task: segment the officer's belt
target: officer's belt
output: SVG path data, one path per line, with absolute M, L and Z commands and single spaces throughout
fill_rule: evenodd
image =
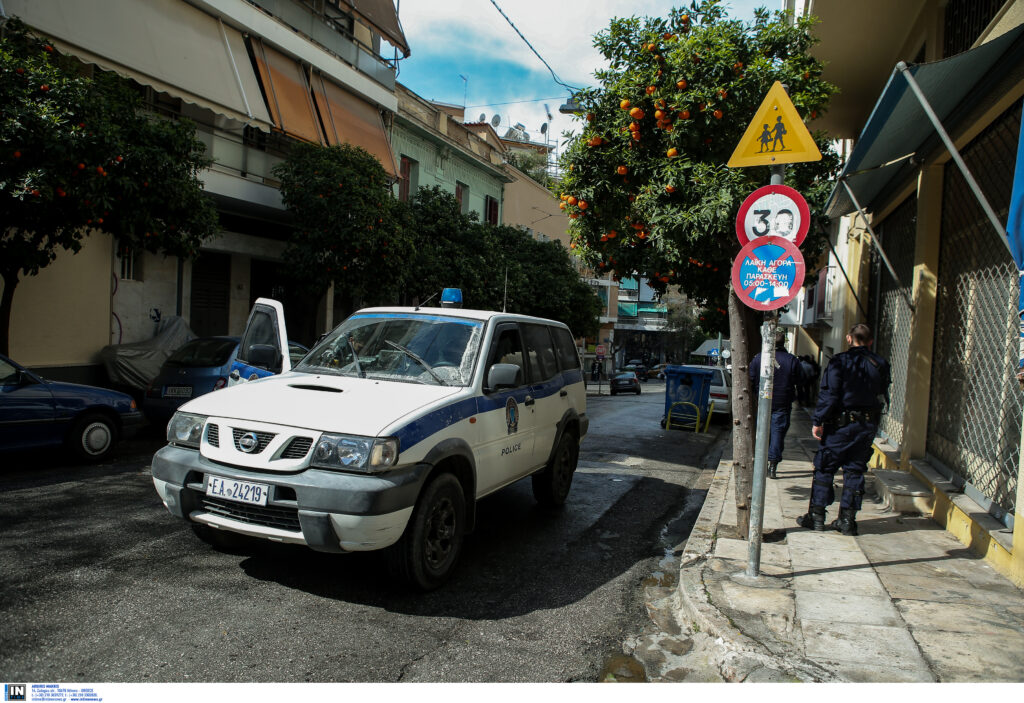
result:
M 868 410 L 847 410 L 842 412 L 834 423 L 841 428 L 853 423 L 872 424 L 877 425 L 880 419 L 880 410 L 876 409 Z

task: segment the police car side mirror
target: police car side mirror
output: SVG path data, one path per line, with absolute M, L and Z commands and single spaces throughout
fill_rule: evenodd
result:
M 498 363 L 491 366 L 488 372 L 487 383 L 487 391 L 491 392 L 499 390 L 503 388 L 513 388 L 522 385 L 522 370 L 518 365 Z
M 263 344 L 254 344 L 249 347 L 246 362 L 250 365 L 270 370 L 280 367 L 277 350 L 273 345 Z

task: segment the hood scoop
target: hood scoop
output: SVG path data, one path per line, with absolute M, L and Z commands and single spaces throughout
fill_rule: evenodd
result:
M 328 386 L 305 384 L 289 384 L 289 387 L 302 390 L 337 393 L 342 393 L 344 390 Z

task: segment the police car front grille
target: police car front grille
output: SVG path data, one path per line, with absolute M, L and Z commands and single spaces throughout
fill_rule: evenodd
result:
M 210 513 L 244 523 L 296 532 L 301 532 L 297 508 L 283 508 L 271 506 L 257 506 L 233 502 L 208 496 L 203 496 L 202 503 L 205 510 Z
M 252 454 L 258 454 L 263 451 L 274 437 L 275 433 L 259 432 L 236 428 L 232 428 L 232 434 L 235 448 L 240 451 L 244 451 L 239 444 L 239 440 L 245 435 L 251 432 L 257 437 L 257 447 L 249 453 Z
M 307 455 L 312 443 L 312 438 L 306 437 L 295 437 L 288 445 L 281 455 L 281 459 L 301 459 Z
M 207 441 L 211 446 L 219 448 L 219 426 L 211 423 L 207 427 Z

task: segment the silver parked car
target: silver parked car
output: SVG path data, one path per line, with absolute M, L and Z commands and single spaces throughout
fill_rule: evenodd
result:
M 686 365 L 686 368 L 709 370 L 713 372 L 712 383 L 710 389 L 710 401 L 714 403 L 713 414 L 718 416 L 727 418 L 731 416 L 731 389 L 732 383 L 731 372 L 724 367 L 708 365 Z

